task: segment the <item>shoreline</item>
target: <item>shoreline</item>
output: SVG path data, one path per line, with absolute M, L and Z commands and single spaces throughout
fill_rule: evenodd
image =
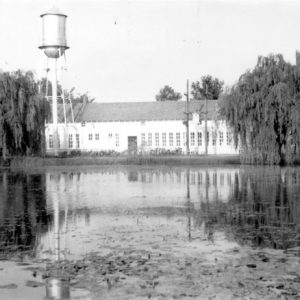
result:
M 119 165 L 146 165 L 153 166 L 157 165 L 170 166 L 206 166 L 235 165 L 241 165 L 240 157 L 237 155 L 203 155 L 180 156 L 182 155 L 162 156 L 138 155 L 136 156 L 117 156 L 113 157 L 105 156 L 101 157 L 97 156 L 86 156 L 64 157 L 63 158 L 57 157 L 48 157 L 44 158 L 40 157 L 13 157 L 7 166 L 0 166 L 0 170 L 35 169 L 41 169 L 51 167 L 80 166 L 96 166 Z

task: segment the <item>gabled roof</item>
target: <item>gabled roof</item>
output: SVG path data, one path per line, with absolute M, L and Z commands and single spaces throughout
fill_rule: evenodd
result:
M 182 101 L 163 101 L 161 102 L 135 102 L 113 103 L 91 103 L 87 104 L 80 118 L 81 122 L 89 122 L 96 121 L 94 122 L 123 121 L 143 121 L 174 120 L 186 120 L 186 102 Z M 200 111 L 205 112 L 205 100 L 200 100 L 198 101 L 190 101 L 189 106 L 190 106 L 189 111 L 199 113 Z M 217 110 L 218 101 L 214 100 L 207 100 L 207 118 L 210 119 Z
M 158 102 L 152 101 L 154 102 L 130 102 L 108 103 L 81 103 L 73 104 L 73 113 L 75 122 L 96 122 L 125 121 L 148 121 L 171 120 L 186 120 L 186 102 L 182 101 L 168 101 Z M 198 101 L 190 101 L 189 106 L 189 111 L 192 113 L 200 113 L 204 119 L 205 115 L 205 100 L 200 100 Z M 207 100 L 207 119 L 213 119 L 218 109 L 218 100 Z M 60 123 L 64 122 L 64 112 L 62 104 L 58 104 L 58 120 Z M 67 103 L 66 108 L 67 122 L 72 122 L 71 106 Z M 51 124 L 51 119 L 49 121 Z

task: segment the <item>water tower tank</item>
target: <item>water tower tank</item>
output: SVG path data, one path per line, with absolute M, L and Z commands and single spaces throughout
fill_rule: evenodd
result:
M 53 7 L 47 12 L 41 15 L 42 21 L 42 42 L 39 48 L 44 50 L 45 54 L 50 58 L 58 58 L 63 54 L 65 50 L 69 48 L 67 45 L 66 34 L 66 21 L 67 15 L 60 12 L 57 8 Z

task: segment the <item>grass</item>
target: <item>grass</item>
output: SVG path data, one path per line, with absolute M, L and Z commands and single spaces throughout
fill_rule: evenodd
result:
M 61 158 L 55 157 L 48 157 L 44 158 L 38 157 L 15 157 L 11 159 L 9 169 L 26 169 L 41 168 L 55 166 L 83 166 L 120 165 L 156 165 L 179 166 L 190 166 L 215 165 L 240 164 L 240 158 L 236 155 L 213 155 L 201 156 L 197 155 L 186 156 L 180 155 L 162 156 L 139 155 L 135 156 L 100 157 L 88 156 L 65 157 Z

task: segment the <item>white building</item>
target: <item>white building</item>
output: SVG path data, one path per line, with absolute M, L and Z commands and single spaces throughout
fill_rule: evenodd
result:
M 145 153 L 174 151 L 186 153 L 186 136 L 187 132 L 186 119 L 187 104 L 182 101 L 167 101 L 163 102 L 138 102 L 116 103 L 97 103 L 77 104 L 71 113 L 70 107 L 66 107 L 67 123 L 64 119 L 63 107 L 59 107 L 59 119 L 58 130 L 60 151 L 70 151 L 74 150 L 87 151 L 115 151 L 121 153 Z M 205 154 L 205 132 L 207 132 L 207 154 L 238 154 L 238 150 L 234 146 L 231 131 L 224 120 L 218 119 L 218 100 L 207 100 L 207 107 L 204 101 L 190 101 L 189 106 L 189 144 L 191 153 L 200 154 Z M 53 124 L 47 123 L 46 130 L 47 153 L 51 153 L 53 149 Z M 208 119 L 205 123 L 205 114 Z

